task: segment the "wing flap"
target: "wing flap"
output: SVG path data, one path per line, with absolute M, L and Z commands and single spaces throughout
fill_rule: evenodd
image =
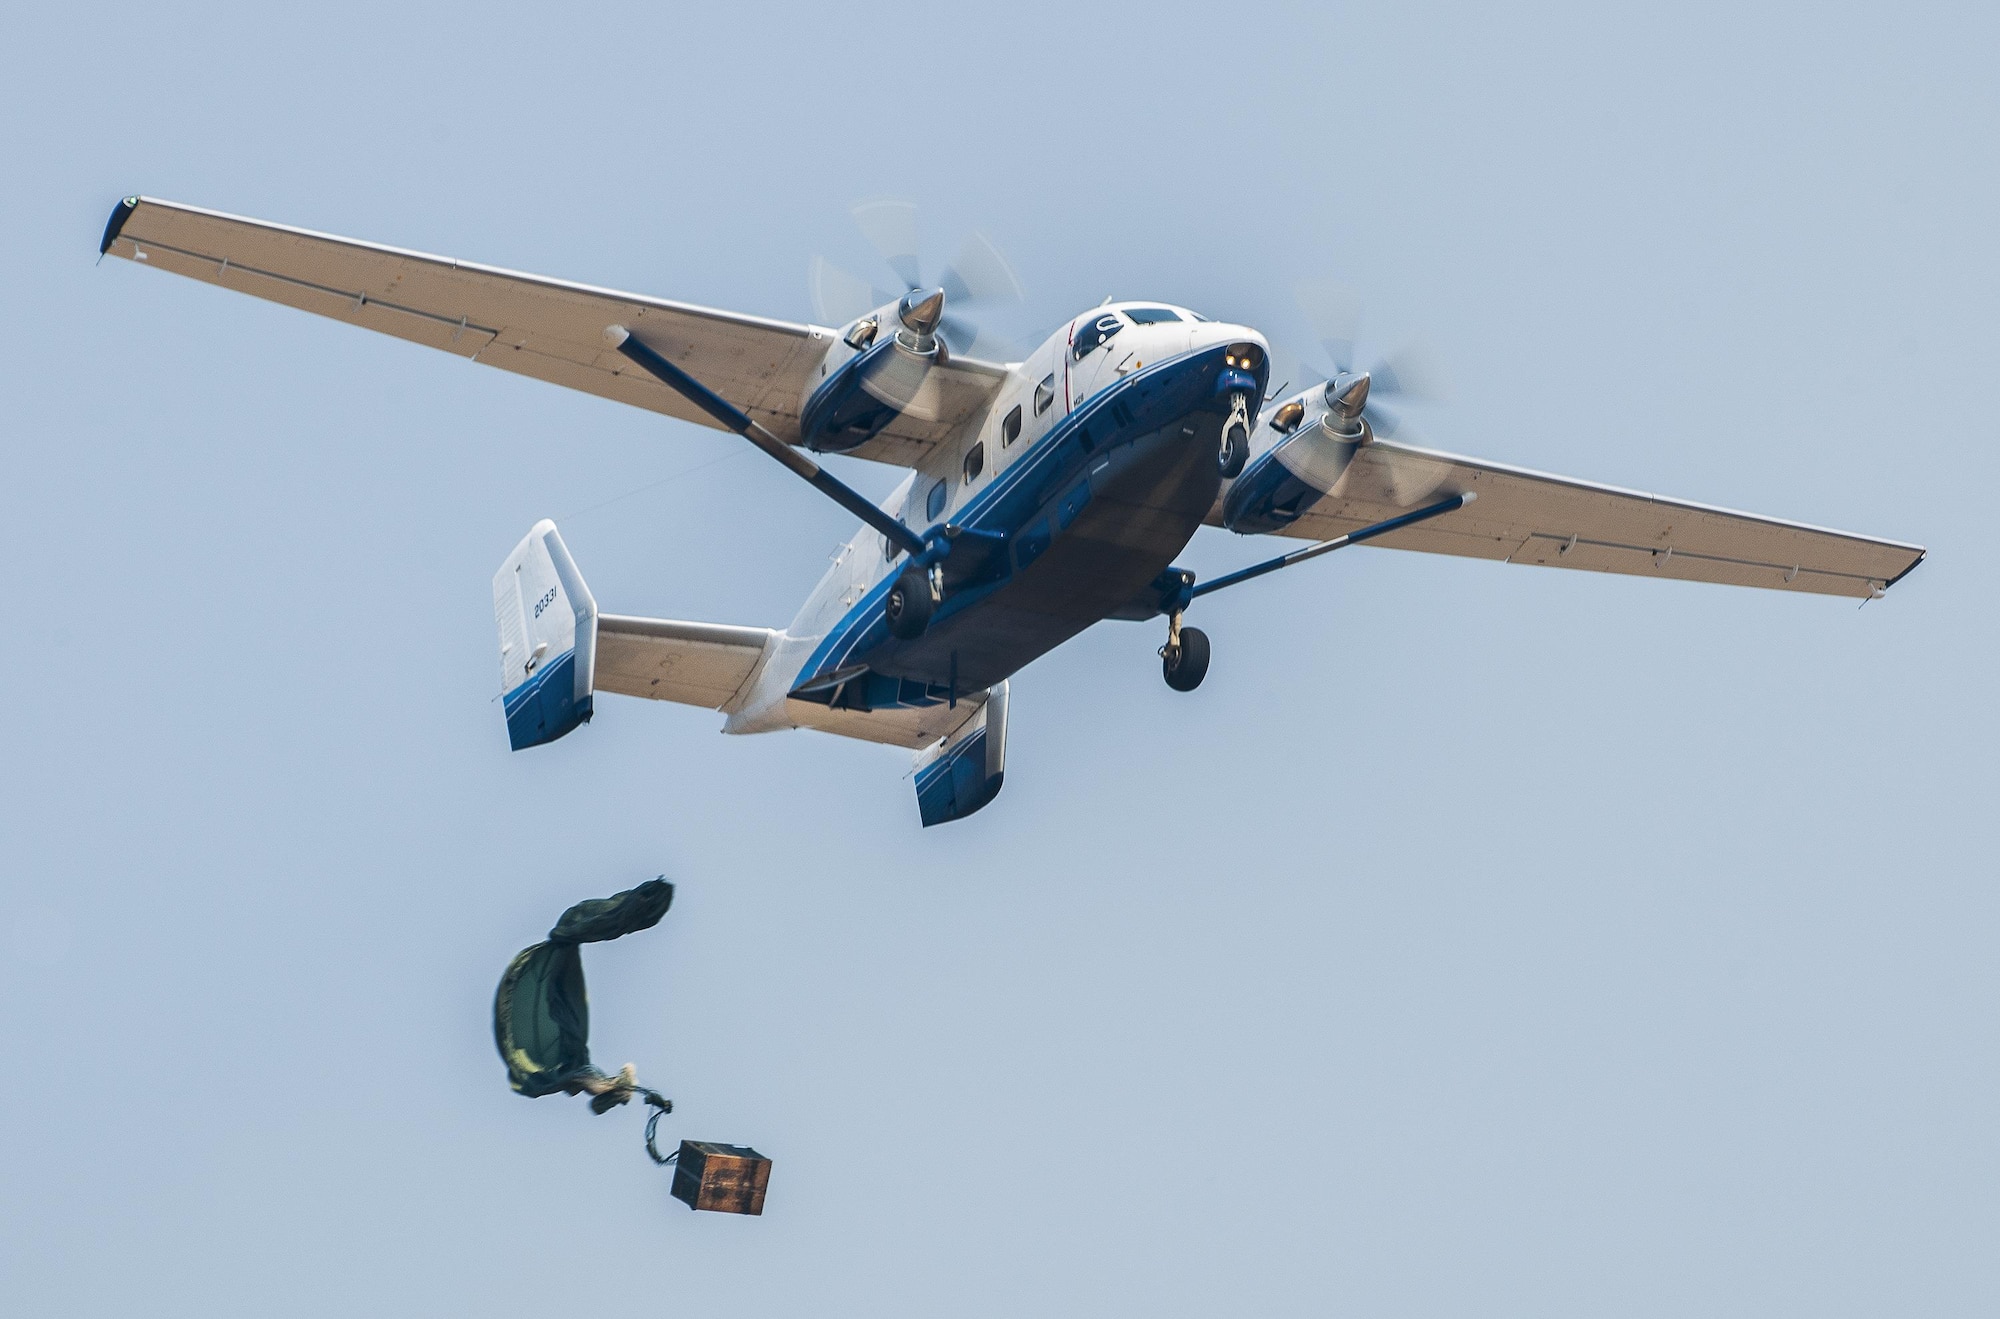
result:
M 615 322 L 643 332 L 649 343 L 786 441 L 797 441 L 799 404 L 827 346 L 831 331 L 542 277 L 141 197 L 122 202 L 106 231 L 103 252 L 463 356 L 495 367 L 710 427 L 713 419 L 603 345 L 602 331 Z M 923 461 L 936 444 L 983 409 L 1006 373 L 988 363 L 957 361 L 936 371 L 939 405 L 931 417 L 902 416 L 853 455 L 912 467 Z
M 1478 501 L 1457 512 L 1380 537 L 1374 545 L 1548 566 L 1868 598 L 1901 578 L 1925 556 L 1920 546 L 1867 537 L 1378 440 L 1357 452 L 1328 493 L 1285 529 L 1283 535 L 1324 540 L 1396 516 L 1440 494 L 1472 490 Z

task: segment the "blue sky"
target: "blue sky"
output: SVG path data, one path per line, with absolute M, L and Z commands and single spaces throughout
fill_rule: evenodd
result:
M 0 1277 L 20 1314 L 473 1314 L 611 1302 L 728 1315 L 1955 1314 L 1998 1304 L 1995 1103 L 1995 555 L 1996 21 L 1978 7 L 1011 6 L 973 11 L 747 7 L 123 7 L 15 13 L 0 107 L 4 556 L 14 579 L 0 794 L 0 933 L 14 1078 L 0 1093 Z M 1192 698 L 1160 684 L 1156 627 L 1105 624 L 1017 677 L 1006 792 L 972 821 L 921 832 L 899 754 L 809 734 L 725 740 L 709 712 L 607 699 L 595 724 L 549 749 L 511 756 L 496 703 L 489 575 L 534 519 L 553 515 L 608 610 L 761 625 L 786 622 L 850 523 L 734 440 L 93 255 L 109 206 L 130 191 L 616 287 L 802 320 L 811 255 L 868 268 L 846 206 L 882 194 L 921 203 L 933 262 L 979 226 L 1013 259 L 1036 331 L 1108 296 L 1172 299 L 1304 343 L 1293 285 L 1334 278 L 1361 290 L 1383 335 L 1422 330 L 1450 368 L 1456 395 L 1427 431 L 1440 448 L 1927 544 L 1931 561 L 1872 605 L 1357 550 L 1205 603 L 1215 667 Z M 632 1062 L 680 1103 L 672 1135 L 754 1143 L 777 1162 L 763 1219 L 689 1214 L 639 1151 L 639 1116 L 509 1095 L 487 1029 L 494 980 L 566 905 L 660 873 L 681 887 L 659 930 L 588 952 L 598 1059 Z M 1262 547 L 1205 531 L 1185 560 L 1207 574 L 1251 561 Z M 872 491 L 898 474 L 845 464 Z

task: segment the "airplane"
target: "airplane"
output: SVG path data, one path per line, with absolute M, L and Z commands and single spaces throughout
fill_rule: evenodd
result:
M 546 278 L 133 195 L 116 204 L 99 251 L 379 331 L 489 365 L 741 436 L 861 521 L 792 621 L 782 629 L 601 613 L 554 523 L 536 522 L 493 579 L 506 726 L 515 751 L 552 742 L 591 720 L 599 691 L 711 708 L 734 735 L 805 728 L 911 749 L 921 825 L 964 819 L 993 801 L 1004 783 L 1010 676 L 1101 620 L 1165 621 L 1162 676 L 1174 691 L 1194 691 L 1210 667 L 1210 639 L 1184 617 L 1203 596 L 1358 543 L 1527 564 L 1863 598 L 1880 597 L 1925 558 L 1925 548 L 1628 490 L 1424 448 L 1401 436 L 1380 398 L 1395 380 L 1339 360 L 1325 382 L 1270 400 L 1271 347 L 1263 333 L 1163 301 L 1110 301 L 1068 320 L 1021 361 L 990 361 L 969 353 L 954 309 L 1012 281 L 988 246 L 926 284 L 910 251 L 885 251 L 907 288 L 829 326 L 776 320 Z M 1202 525 L 1310 543 L 1208 581 L 1173 562 Z M 879 505 L 838 479 L 814 457 L 833 453 L 908 468 L 908 477 Z

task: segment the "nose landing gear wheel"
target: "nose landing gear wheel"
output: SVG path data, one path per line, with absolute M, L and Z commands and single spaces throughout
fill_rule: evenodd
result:
M 1247 461 L 1249 447 L 1250 425 L 1247 396 L 1239 392 L 1231 395 L 1231 412 L 1223 428 L 1217 459 L 1218 472 L 1225 479 L 1233 479 L 1241 473 Z
M 1224 479 L 1233 479 L 1240 475 L 1246 464 L 1249 448 L 1246 428 L 1233 422 L 1226 427 L 1217 459 L 1218 472 Z
M 1171 642 L 1161 650 L 1164 680 L 1171 689 L 1182 692 L 1191 692 L 1201 684 L 1209 667 L 1210 645 L 1207 635 L 1198 628 L 1183 627 L 1178 630 L 1178 642 Z

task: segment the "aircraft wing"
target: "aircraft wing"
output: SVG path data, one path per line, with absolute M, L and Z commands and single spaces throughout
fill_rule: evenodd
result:
M 1901 579 L 1925 557 L 1925 548 L 1521 469 L 1379 439 L 1357 450 L 1335 480 L 1313 483 L 1329 491 L 1280 534 L 1312 540 L 1329 539 L 1387 519 L 1442 496 L 1471 490 L 1477 501 L 1446 515 L 1383 535 L 1370 545 L 1568 568 L 1870 598 Z M 1220 526 L 1219 505 L 1207 520 Z
M 787 442 L 798 441 L 800 403 L 834 331 L 825 328 L 748 316 L 393 248 L 144 197 L 121 201 L 107 225 L 100 251 L 444 350 L 489 365 L 704 425 L 715 426 L 714 420 L 603 342 L 606 325 L 622 324 Z M 912 467 L 958 425 L 982 410 L 1005 376 L 1004 367 L 956 357 L 930 374 L 938 392 L 926 419 L 905 414 L 852 455 Z

